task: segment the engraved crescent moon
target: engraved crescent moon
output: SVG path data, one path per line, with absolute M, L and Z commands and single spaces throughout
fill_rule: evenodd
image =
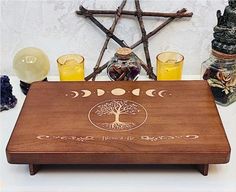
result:
M 85 94 L 81 97 L 87 97 L 91 95 L 91 91 L 87 90 L 80 90 Z
M 105 91 L 101 89 L 97 89 L 97 95 L 98 97 L 104 95 L 105 93 Z
M 146 95 L 150 97 L 154 97 L 156 95 L 153 95 L 153 92 L 157 90 L 154 89 L 150 89 L 146 91 Z
M 80 94 L 76 91 L 72 91 L 70 92 L 74 94 L 75 95 L 71 98 L 77 98 L 79 95 Z M 71 93 L 71 95 L 72 95 L 72 94 Z
M 138 96 L 140 95 L 140 88 L 136 89 L 135 88 L 132 92 L 133 95 Z
M 115 88 L 117 89 L 113 89 L 111 92 L 113 95 L 118 96 L 124 95 L 126 92 L 124 89 L 120 88 Z
M 163 98 L 164 97 L 163 93 L 167 92 L 167 90 L 162 90 L 158 92 L 158 95 Z

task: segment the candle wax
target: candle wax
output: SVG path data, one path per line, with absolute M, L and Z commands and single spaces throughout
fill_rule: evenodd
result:
M 60 71 L 60 80 L 63 81 L 83 81 L 84 79 L 84 69 L 83 64 L 78 64 L 78 62 L 77 61 L 72 59 L 73 60 L 68 60 L 64 65 L 60 65 L 59 69 Z
M 181 80 L 182 71 L 183 63 L 181 62 L 179 63 L 175 60 L 169 60 L 165 62 L 159 62 L 158 64 L 157 71 L 158 77 L 157 75 L 158 80 Z

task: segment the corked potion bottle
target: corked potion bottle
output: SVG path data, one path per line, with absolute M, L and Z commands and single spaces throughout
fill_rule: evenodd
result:
M 141 70 L 141 63 L 140 59 L 135 56 L 130 48 L 119 48 L 112 59 L 109 62 L 107 69 L 107 73 L 109 77 L 112 81 L 133 81 L 137 80 Z
M 223 15 L 221 15 L 221 11 L 217 11 L 218 24 L 214 29 L 214 39 L 212 42 L 212 53 L 210 58 L 202 64 L 202 69 L 203 79 L 208 81 L 215 99 L 218 104 L 225 106 L 227 106 L 235 101 L 236 101 L 236 0 L 229 0 L 229 6 L 226 7 Z

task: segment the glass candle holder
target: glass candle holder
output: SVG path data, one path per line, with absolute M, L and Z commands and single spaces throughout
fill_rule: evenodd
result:
M 84 79 L 84 57 L 78 54 L 69 54 L 60 57 L 57 59 L 58 67 L 61 81 L 83 81 Z
M 184 56 L 176 52 L 163 52 L 156 56 L 157 62 L 157 80 L 181 80 L 182 76 L 182 72 L 184 59 Z

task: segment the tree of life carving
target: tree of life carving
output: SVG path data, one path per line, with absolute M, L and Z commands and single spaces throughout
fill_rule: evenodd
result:
M 99 116 L 108 115 L 113 115 L 114 117 L 114 121 L 110 123 L 103 123 L 103 127 L 104 126 L 111 129 L 117 129 L 119 130 L 128 129 L 135 126 L 135 123 L 133 122 L 124 122 L 120 121 L 120 116 L 129 114 L 130 115 L 134 115 L 138 113 L 139 112 L 138 105 L 133 103 L 129 103 L 128 101 L 122 100 L 112 100 L 110 101 L 105 103 L 99 106 L 95 113 Z

